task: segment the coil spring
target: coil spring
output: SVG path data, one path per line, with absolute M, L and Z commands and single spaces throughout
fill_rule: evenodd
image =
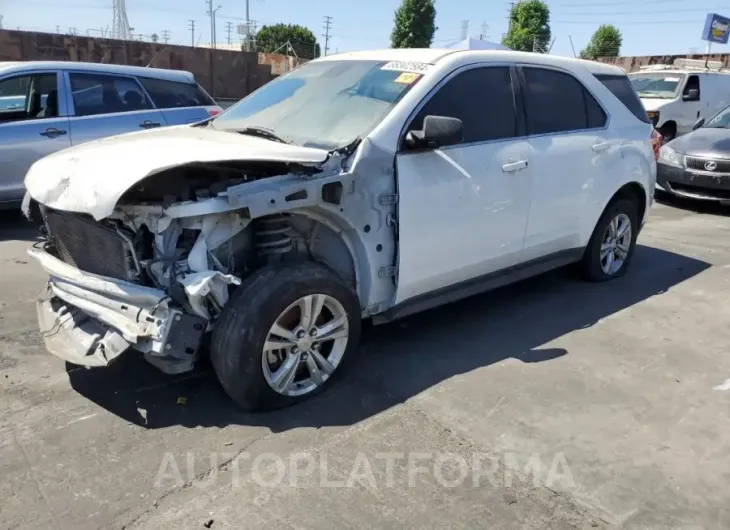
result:
M 277 214 L 260 218 L 255 221 L 254 231 L 255 245 L 258 251 L 259 255 L 278 255 L 287 253 L 291 251 L 293 247 L 293 242 L 290 233 L 290 226 L 286 215 Z

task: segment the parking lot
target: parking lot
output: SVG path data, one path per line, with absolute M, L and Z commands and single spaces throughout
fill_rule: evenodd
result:
M 104 371 L 69 366 L 43 352 L 32 303 L 45 277 L 24 251 L 35 240 L 35 229 L 13 213 L 3 213 L 0 228 L 0 506 L 1 528 L 263 528 L 433 527 L 480 528 L 729 528 L 730 514 L 730 211 L 677 202 L 657 205 L 641 236 L 629 275 L 619 281 L 587 285 L 560 271 L 386 326 L 365 329 L 362 360 L 351 376 L 330 392 L 299 407 L 261 416 L 238 412 L 219 388 L 207 364 L 183 377 L 164 376 L 130 353 Z

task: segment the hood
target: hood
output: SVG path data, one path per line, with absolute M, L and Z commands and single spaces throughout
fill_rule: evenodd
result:
M 730 158 L 730 130 L 719 128 L 707 128 L 703 127 L 678 138 L 668 143 L 670 147 L 679 153 L 700 156 L 704 155 L 717 158 Z
M 675 100 L 671 99 L 649 98 L 643 98 L 642 96 L 641 101 L 646 111 L 651 111 L 662 110 L 660 108 Z
M 34 200 L 51 208 L 90 214 L 97 220 L 111 215 L 116 204 L 125 192 L 148 176 L 179 166 L 193 163 L 233 161 L 273 161 L 315 166 L 324 162 L 330 156 L 327 150 L 293 146 L 256 137 L 201 127 L 181 126 L 138 132 L 102 139 L 66 149 L 37 161 L 29 170 L 25 178 L 26 189 Z

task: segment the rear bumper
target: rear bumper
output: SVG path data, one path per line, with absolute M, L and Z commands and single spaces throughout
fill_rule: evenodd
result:
M 164 291 L 80 271 L 42 250 L 32 248 L 29 253 L 50 275 L 47 288 L 37 301 L 37 310 L 40 329 L 49 352 L 71 363 L 91 367 L 107 365 L 130 348 L 141 351 L 147 360 L 166 373 L 178 373 L 191 370 L 197 358 L 201 340 L 207 328 L 207 320 L 169 306 L 169 298 Z

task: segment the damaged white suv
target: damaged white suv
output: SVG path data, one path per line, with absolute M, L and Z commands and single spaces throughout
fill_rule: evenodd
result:
M 50 275 L 47 289 L 37 303 L 40 326 L 48 351 L 78 366 L 105 366 L 127 351 L 140 351 L 148 361 L 169 374 L 191 370 L 202 352 L 209 353 L 222 386 L 237 403 L 249 410 L 272 409 L 302 400 L 325 388 L 356 359 L 362 318 L 385 322 L 567 264 L 580 262 L 589 280 L 607 280 L 625 273 L 652 200 L 656 168 L 650 141 L 651 124 L 630 108 L 636 95 L 616 92 L 627 77 L 618 67 L 524 52 L 429 50 L 362 52 L 330 56 L 308 63 L 266 85 L 219 116 L 194 125 L 128 134 L 79 145 L 36 162 L 26 176 L 26 207 L 31 200 L 40 205 L 46 232 L 45 243 L 28 251 Z

